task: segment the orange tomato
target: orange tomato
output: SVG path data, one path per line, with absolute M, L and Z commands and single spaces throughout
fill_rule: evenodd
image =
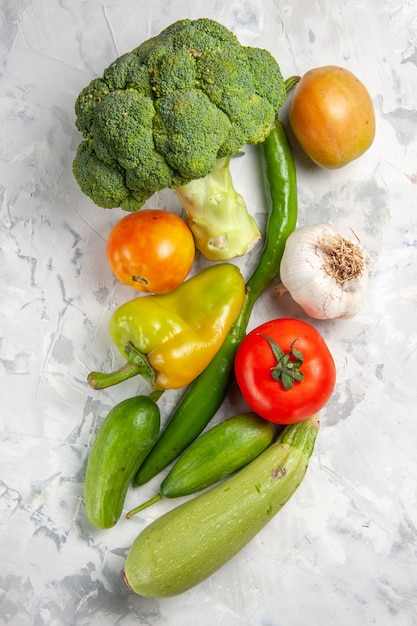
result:
M 301 79 L 295 88 L 289 105 L 289 119 L 292 130 L 302 149 L 315 163 L 324 168 L 338 168 L 343 166 L 362 155 L 372 144 L 375 134 L 375 117 L 373 105 L 369 93 L 364 85 L 355 75 L 345 68 L 334 66 L 325 66 L 310 70 Z
M 195 246 L 193 236 L 189 227 L 180 216 L 163 210 L 149 209 L 143 209 L 134 213 L 130 213 L 114 225 L 108 237 L 106 251 L 108 260 L 114 274 L 119 281 L 139 291 L 160 294 L 166 293 L 178 287 L 184 280 L 192 267 L 195 256 Z

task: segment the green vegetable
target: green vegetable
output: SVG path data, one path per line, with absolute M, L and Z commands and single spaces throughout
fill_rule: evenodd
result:
M 109 413 L 101 425 L 93 444 L 88 461 L 84 486 L 84 497 L 87 516 L 94 526 L 101 529 L 109 528 L 115 525 L 120 518 L 128 488 L 139 466 L 157 439 L 160 426 L 160 412 L 156 402 L 163 391 L 156 391 L 147 396 L 139 396 L 126 399 L 115 406 Z
M 304 478 L 314 446 L 319 426 L 317 414 L 309 419 L 286 427 L 275 442 L 248 465 L 222 483 L 195 497 L 155 520 L 140 533 L 129 550 L 125 565 L 124 577 L 127 584 L 134 592 L 146 597 L 167 597 L 183 593 L 210 576 L 242 549 L 274 516 L 294 493 Z
M 183 19 L 172 24 L 160 33 L 114 61 L 104 72 L 102 77 L 93 79 L 80 93 L 75 103 L 76 125 L 84 138 L 77 150 L 73 165 L 74 175 L 82 191 L 98 205 L 105 208 L 118 207 L 130 211 L 138 210 L 156 191 L 166 188 L 176 189 L 193 181 L 208 176 L 215 167 L 217 160 L 237 153 L 242 146 L 262 142 L 270 131 L 276 112 L 285 100 L 285 87 L 278 64 L 267 50 L 241 45 L 234 34 L 218 22 L 205 18 L 195 20 Z
M 246 296 L 241 312 L 228 334 L 222 346 L 208 366 L 189 386 L 171 416 L 157 442 L 137 473 L 135 480 L 138 485 L 144 484 L 169 464 L 198 436 L 209 422 L 225 398 L 233 372 L 233 362 L 238 347 L 245 336 L 252 309 L 258 297 L 277 276 L 287 237 L 296 227 L 298 211 L 297 190 L 295 164 L 284 126 L 280 121 L 276 120 L 274 127 L 261 147 L 261 154 L 264 171 L 269 216 L 264 241 L 264 247 L 256 268 L 246 284 Z M 292 86 L 294 78 L 287 83 Z
M 274 430 L 271 423 L 261 418 L 252 411 L 234 416 L 222 421 L 195 440 L 179 458 L 161 484 L 160 493 L 128 513 L 128 518 L 158 501 L 163 497 L 168 498 L 175 498 L 195 493 L 221 480 L 247 464 L 257 456 L 272 442 L 274 435 Z

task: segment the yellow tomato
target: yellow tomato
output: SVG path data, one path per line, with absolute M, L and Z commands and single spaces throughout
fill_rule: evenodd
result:
M 295 136 L 303 150 L 315 163 L 324 168 L 338 168 L 343 166 L 362 155 L 371 145 L 375 136 L 375 116 L 372 101 L 368 91 L 362 82 L 351 72 L 345 68 L 334 66 L 325 66 L 310 70 L 301 79 L 294 90 L 289 107 L 289 121 Z

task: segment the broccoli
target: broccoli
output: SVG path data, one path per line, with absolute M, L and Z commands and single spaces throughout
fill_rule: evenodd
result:
M 206 212 L 206 206 L 197 207 L 199 215 L 205 211 L 206 222 L 221 221 L 221 206 L 218 181 L 219 169 L 224 170 L 221 195 L 231 195 L 226 201 L 237 200 L 240 210 L 246 210 L 243 200 L 235 190 L 228 170 L 230 158 L 246 144 L 257 144 L 267 137 L 286 95 L 285 85 L 278 64 L 267 50 L 242 46 L 235 35 L 218 22 L 205 18 L 195 20 L 183 19 L 172 24 L 163 31 L 117 59 L 104 72 L 102 78 L 95 78 L 80 93 L 75 103 L 76 125 L 84 138 L 78 147 L 73 165 L 74 175 L 82 191 L 99 206 L 106 208 L 119 207 L 127 211 L 138 211 L 156 191 L 167 188 L 176 189 L 180 199 L 188 198 L 185 207 L 191 228 L 193 221 L 191 197 L 215 199 L 216 209 L 214 217 Z M 247 236 L 252 243 L 260 237 L 253 219 L 246 219 L 249 230 Z M 236 256 L 246 251 L 226 250 L 220 258 Z M 195 194 L 192 187 L 196 181 L 200 190 Z M 201 184 L 206 185 L 206 193 L 201 195 Z M 219 232 L 218 223 L 214 232 Z

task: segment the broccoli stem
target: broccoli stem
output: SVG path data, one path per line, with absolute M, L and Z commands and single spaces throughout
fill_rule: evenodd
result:
M 177 188 L 177 195 L 186 212 L 189 226 L 194 236 L 196 247 L 206 258 L 212 261 L 225 261 L 246 254 L 260 241 L 261 235 L 254 219 L 249 213 L 243 197 L 235 190 L 229 166 L 231 156 L 218 159 L 212 172 L 203 178 L 193 180 L 189 183 Z

